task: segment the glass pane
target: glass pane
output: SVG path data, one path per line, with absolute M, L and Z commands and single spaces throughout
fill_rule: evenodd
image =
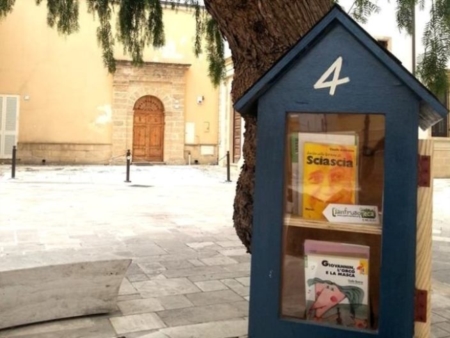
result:
M 385 121 L 383 114 L 321 114 L 289 113 L 286 131 L 285 200 L 281 302 L 281 317 L 305 320 L 326 325 L 335 325 L 368 330 L 376 330 L 378 326 L 380 253 L 381 248 Z

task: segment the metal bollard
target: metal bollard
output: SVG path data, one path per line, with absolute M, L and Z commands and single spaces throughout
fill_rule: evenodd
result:
M 17 152 L 16 146 L 13 146 L 12 151 L 12 165 L 11 178 L 14 179 L 15 179 L 16 163 L 16 150 Z
M 227 178 L 226 182 L 231 182 L 230 177 L 230 155 L 228 150 L 226 154 L 227 171 Z
M 130 174 L 131 156 L 131 152 L 128 148 L 126 155 L 126 181 L 124 182 L 129 183 L 130 183 Z

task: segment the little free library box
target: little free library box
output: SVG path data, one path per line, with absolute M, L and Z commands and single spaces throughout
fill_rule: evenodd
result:
M 418 186 L 419 163 L 430 163 L 430 157 L 419 157 L 418 128 L 427 129 L 447 114 L 447 109 L 388 52 L 384 49 L 339 7 L 335 7 L 318 23 L 235 103 L 235 109 L 243 115 L 257 115 L 257 161 L 254 206 L 249 334 L 251 338 L 294 338 L 363 337 L 406 338 L 426 336 L 426 322 L 429 330 L 429 308 L 427 310 L 430 270 L 417 274 L 428 280 L 428 284 L 419 288 L 416 274 L 416 246 L 421 246 L 420 254 L 430 253 L 431 243 L 431 199 L 422 197 L 433 192 L 428 181 L 422 189 Z M 417 213 L 422 206 L 426 206 L 422 223 L 418 222 Z M 425 151 L 429 151 L 431 142 L 425 143 Z M 426 231 L 417 236 L 419 228 Z

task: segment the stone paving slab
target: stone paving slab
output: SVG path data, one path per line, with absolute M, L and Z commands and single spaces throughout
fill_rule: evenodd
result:
M 194 307 L 170 310 L 158 312 L 158 316 L 169 326 L 171 327 L 195 324 L 209 322 L 214 322 L 238 318 L 242 318 L 248 315 L 248 301 L 243 301 L 247 307 L 242 306 L 242 303 L 238 302 L 232 303 L 223 303 L 207 305 L 198 305 Z
M 161 302 L 154 298 L 149 298 L 145 299 L 137 299 L 118 302 L 118 306 L 120 310 L 123 315 L 139 314 L 144 313 L 155 312 L 164 310 L 164 308 L 161 303 Z
M 14 329 L 0 330 L 0 337 L 5 338 L 64 338 L 77 338 L 81 337 L 86 338 L 109 338 L 116 337 L 116 333 L 112 326 L 109 318 L 93 317 L 91 318 L 78 318 L 38 324 L 30 325 Z
M 203 306 L 208 305 L 228 303 L 232 303 L 245 300 L 244 299 L 231 290 L 224 290 L 205 292 L 199 293 L 187 294 L 186 297 L 196 306 Z
M 238 320 L 223 321 L 219 322 L 198 324 L 162 329 L 157 332 L 142 336 L 141 338 L 193 338 L 191 337 L 200 338 L 222 338 L 239 337 L 247 332 L 247 327 L 248 323 L 246 319 L 240 319 Z
M 222 290 L 226 290 L 228 289 L 226 285 L 225 285 L 219 281 L 215 280 L 210 280 L 212 281 L 205 281 L 195 282 L 194 284 L 204 292 L 217 291 Z
M 187 295 L 174 295 L 176 296 L 172 296 L 158 297 L 156 298 L 161 304 L 165 310 L 179 309 L 182 308 L 192 307 L 195 305 L 185 296 Z
M 247 334 L 250 264 L 250 258 L 237 238 L 232 225 L 232 208 L 237 171 L 232 171 L 232 183 L 224 183 L 225 169 L 217 167 L 184 167 L 156 166 L 132 168 L 131 184 L 124 183 L 125 168 L 105 166 L 65 167 L 18 167 L 16 181 L 8 179 L 9 167 L 0 166 L 0 259 L 5 259 L 11 255 L 30 255 L 43 252 L 56 255 L 63 252 L 109 253 L 134 260 L 121 286 L 117 311 L 106 315 L 53 322 L 0 331 L 0 337 L 45 338 L 121 338 L 232 338 L 243 337 Z M 450 199 L 450 180 L 435 180 L 434 238 L 433 249 L 432 337 L 450 338 L 450 211 L 447 206 Z
M 118 335 L 132 332 L 136 332 L 157 329 L 161 328 L 166 326 L 159 316 L 154 313 L 141 313 L 143 314 L 127 315 L 116 317 L 110 318 L 111 323 Z

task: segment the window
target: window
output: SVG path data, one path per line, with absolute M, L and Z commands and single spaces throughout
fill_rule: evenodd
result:
M 12 157 L 12 150 L 13 146 L 17 144 L 18 128 L 19 97 L 10 95 L 0 95 L 0 158 L 5 158 L 7 159 Z
M 377 37 L 375 38 L 378 44 L 385 49 L 389 51 L 391 51 L 392 47 L 392 41 L 390 37 Z
M 388 49 L 388 41 L 386 40 L 377 40 L 378 44 L 382 46 L 383 48 Z

